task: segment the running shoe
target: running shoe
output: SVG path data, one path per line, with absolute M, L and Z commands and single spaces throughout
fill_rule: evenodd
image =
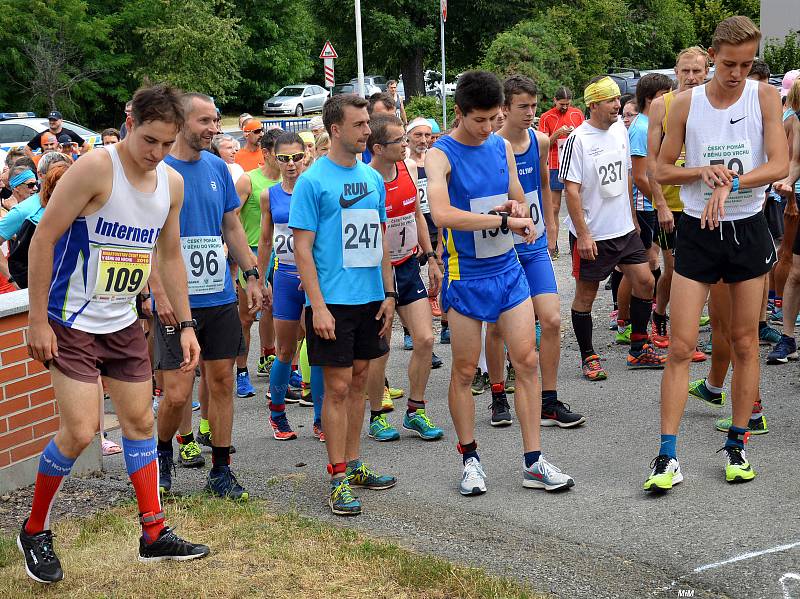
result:
M 712 355 L 712 340 L 713 334 L 710 334 L 707 342 L 698 346 L 698 349 L 708 355 Z
M 193 440 L 191 442 L 179 446 L 179 453 L 181 465 L 186 468 L 200 468 L 205 466 L 205 460 L 201 453 L 201 448 L 197 441 Z
M 26 573 L 32 579 L 40 583 L 49 584 L 57 582 L 63 579 L 63 571 L 59 560 L 54 551 L 53 540 L 53 533 L 49 530 L 44 530 L 35 534 L 28 534 L 25 529 L 29 518 L 26 518 L 17 537 L 17 546 L 24 556 Z
M 662 454 L 653 459 L 650 465 L 652 471 L 643 487 L 645 491 L 663 491 L 671 489 L 675 485 L 683 481 L 683 477 L 680 468 L 678 459 Z
M 782 334 L 774 328 L 767 325 L 759 330 L 759 345 L 771 345 L 776 344 L 782 340 Z
M 403 397 L 404 395 L 404 390 L 399 388 L 396 388 L 388 387 L 388 392 L 391 399 L 395 400 Z
M 688 395 L 697 398 L 715 407 L 720 407 L 726 404 L 726 393 L 723 391 L 718 394 L 711 392 L 705 384 L 706 378 L 690 381 L 689 386 Z
M 574 480 L 555 466 L 546 461 L 542 455 L 539 459 L 529 467 L 524 468 L 523 473 L 523 487 L 530 488 L 544 489 L 547 491 L 553 491 L 561 489 L 567 489 L 574 486 Z
M 541 426 L 557 426 L 561 428 L 569 428 L 576 427 L 584 423 L 586 419 L 583 415 L 572 412 L 569 405 L 557 400 L 543 400 L 541 414 Z
M 425 409 L 419 408 L 412 414 L 406 413 L 403 420 L 403 428 L 417 433 L 419 437 L 425 440 L 439 440 L 443 435 L 443 430 L 435 426 L 427 415 Z
M 344 478 L 331 480 L 331 489 L 329 497 L 329 506 L 333 514 L 345 516 L 358 515 L 361 513 L 361 502 L 353 495 L 352 490 L 347 477 Z
M 313 407 L 313 399 L 311 393 L 310 384 L 303 381 L 301 387 L 300 396 L 297 403 L 301 406 L 306 407 Z
M 486 387 L 485 380 L 480 368 L 477 368 L 471 385 L 471 391 L 473 395 L 479 395 L 483 393 Z
M 293 370 L 290 375 L 289 382 L 289 387 L 293 389 L 300 389 L 302 384 L 302 373 L 298 370 Z
M 725 446 L 716 452 L 725 451 L 727 458 L 727 462 L 725 470 L 726 477 L 726 481 L 730 483 L 736 483 L 747 482 L 755 478 L 756 473 L 747 460 L 745 450 L 742 448 L 730 446 Z
M 157 455 L 159 474 L 159 490 L 161 494 L 170 492 L 172 481 L 172 473 L 176 470 L 172 450 L 168 451 L 158 451 Z
M 707 357 L 705 353 L 698 347 L 696 347 L 691 358 L 691 362 L 698 363 L 706 361 Z
M 617 330 L 617 334 L 615 336 L 615 344 L 629 345 L 631 341 L 632 324 L 627 324 L 622 331 Z
M 285 413 L 282 413 L 274 419 L 270 416 L 269 422 L 273 432 L 273 437 L 277 440 L 292 440 L 297 439 L 297 434 L 292 430 Z
M 443 366 L 443 362 L 441 358 L 439 357 L 434 353 L 432 353 L 431 364 L 431 368 L 433 369 L 437 369 Z
M 506 369 L 507 373 L 505 383 L 505 387 L 504 389 L 507 394 L 514 394 L 516 389 L 516 380 L 515 369 L 511 364 L 507 364 Z
M 404 337 L 403 349 L 407 351 L 409 351 L 413 350 L 413 342 L 412 338 L 410 334 L 405 334 Z
M 271 369 L 276 357 L 275 355 L 271 355 L 267 356 L 263 356 L 259 357 L 257 368 L 257 377 L 261 378 L 270 376 Z
M 465 462 L 459 490 L 461 494 L 465 496 L 480 495 L 486 492 L 486 475 L 478 458 L 470 457 Z
M 492 394 L 492 399 L 491 403 L 488 407 L 492 413 L 490 423 L 492 427 L 503 427 L 510 426 L 513 421 L 510 412 L 510 407 L 505 392 L 497 394 Z
M 535 324 L 535 344 L 537 351 L 539 351 L 541 342 L 541 326 L 539 321 L 537 320 Z
M 582 373 L 589 381 L 598 381 L 605 380 L 609 377 L 601 365 L 599 356 L 594 353 L 583 360 L 582 365 Z
M 195 434 L 195 438 L 199 444 L 208 447 L 212 447 L 211 438 L 211 434 L 210 429 L 207 433 L 203 433 L 198 429 L 197 433 Z
M 667 358 L 666 356 L 660 353 L 648 344 L 646 342 L 639 351 L 635 350 L 631 348 L 627 357 L 627 365 L 629 369 L 660 369 L 664 368 Z
M 325 443 L 325 435 L 322 429 L 322 423 L 316 420 L 313 424 L 313 436 L 321 442 Z
M 388 489 L 396 485 L 397 480 L 394 476 L 386 475 L 380 475 L 376 472 L 367 464 L 359 459 L 348 463 L 345 475 L 351 487 L 363 488 L 371 490 L 383 490 Z
M 787 363 L 790 360 L 798 360 L 798 356 L 795 338 L 785 335 L 781 335 L 780 339 L 775 345 L 767 357 L 767 364 L 774 365 Z
M 442 311 L 437 297 L 428 297 L 431 309 L 432 316 L 437 318 L 442 316 Z
M 201 405 L 199 401 L 197 400 L 193 400 L 191 406 L 192 404 L 192 411 L 197 411 L 200 409 Z
M 205 487 L 205 491 L 218 497 L 238 501 L 247 501 L 249 498 L 249 494 L 238 482 L 234 474 L 229 466 L 225 465 L 223 466 L 216 466 L 209 471 Z
M 654 317 L 651 324 L 651 333 L 650 337 L 651 341 L 655 347 L 662 349 L 668 348 L 670 341 L 667 325 L 667 321 L 657 323 Z
M 783 316 L 782 309 L 776 307 L 772 313 L 768 315 L 768 320 L 775 323 L 779 324 L 783 324 Z
M 160 401 L 163 396 L 163 393 L 161 389 L 156 388 L 153 393 L 152 400 L 152 408 L 154 416 L 157 417 L 158 413 L 158 409 Z
M 255 389 L 251 383 L 248 371 L 237 373 L 236 378 L 237 396 L 240 398 L 247 398 L 254 397 L 256 393 Z
M 765 416 L 761 415 L 755 419 L 751 418 L 748 423 L 748 430 L 750 434 L 755 435 L 767 434 L 768 432 L 767 422 Z M 732 418 L 730 417 L 717 419 L 715 423 L 715 428 L 720 431 L 727 432 L 732 424 Z
M 449 328 L 444 328 L 441 330 L 440 339 L 440 344 L 449 344 L 451 343 L 450 330 Z
M 551 253 L 551 259 L 554 261 L 558 259 L 560 254 L 558 246 L 558 244 L 556 244 L 555 248 Z
M 617 331 L 618 327 L 617 317 L 618 315 L 618 310 L 613 310 L 609 316 L 609 331 Z
M 394 441 L 400 438 L 399 432 L 387 421 L 386 414 L 382 414 L 371 421 L 369 425 L 368 436 L 380 442 Z
M 709 325 L 710 323 L 710 317 L 706 315 L 701 315 L 699 319 L 699 327 L 704 327 Z
M 148 563 L 159 562 L 167 560 L 184 561 L 202 558 L 210 553 L 210 548 L 204 545 L 191 543 L 178 537 L 173 530 L 168 527 L 164 527 L 155 541 L 151 543 L 146 543 L 144 537 L 140 537 L 139 554 L 138 558 L 140 562 Z
M 290 404 L 298 404 L 301 402 L 302 394 L 302 390 L 293 388 L 290 386 L 288 386 L 284 398 L 285 403 Z M 269 394 L 267 399 L 271 399 L 271 394 Z M 301 383 L 302 386 L 302 380 Z
M 391 396 L 390 391 L 388 387 L 384 387 L 384 391 L 381 403 L 382 410 L 387 411 L 385 412 L 390 412 L 394 410 L 394 402 Z

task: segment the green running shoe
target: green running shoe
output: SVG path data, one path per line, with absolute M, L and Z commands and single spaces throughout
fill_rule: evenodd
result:
M 710 317 L 706 315 L 701 315 L 699 321 L 699 326 L 702 327 L 709 325 L 710 321 Z
M 509 364 L 507 366 L 507 374 L 505 382 L 505 389 L 504 389 L 507 394 L 514 394 L 516 387 L 515 383 L 516 379 L 515 368 Z
M 720 407 L 726 404 L 726 395 L 724 391 L 718 395 L 709 391 L 705 383 L 705 379 L 699 379 L 690 382 L 688 392 L 690 396 L 697 398 L 715 407 Z
M 757 435 L 769 433 L 765 416 L 762 415 L 758 418 L 749 420 L 748 429 L 750 434 Z M 716 430 L 727 432 L 732 424 L 732 418 L 730 417 L 717 419 L 715 424 Z
M 618 331 L 615 337 L 615 343 L 618 344 L 630 345 L 631 339 L 632 325 L 628 324 L 621 333 Z
M 399 440 L 400 436 L 398 432 L 388 421 L 385 414 L 382 414 L 370 422 L 368 436 L 380 442 Z
M 276 358 L 276 355 L 270 355 L 268 356 L 261 356 L 258 361 L 257 370 L 256 374 L 258 378 L 266 377 L 270 376 L 271 369 Z
M 359 487 L 374 490 L 384 490 L 393 487 L 397 482 L 395 477 L 386 475 L 379 475 L 366 464 L 360 460 L 353 460 L 347 464 L 345 477 L 351 487 Z
M 331 480 L 331 489 L 329 499 L 329 505 L 332 513 L 336 515 L 349 516 L 361 514 L 361 503 L 353 494 L 347 477 L 344 478 Z
M 201 453 L 201 448 L 196 440 L 194 440 L 184 445 L 180 445 L 179 453 L 181 465 L 186 468 L 202 468 L 205 464 L 205 460 Z
M 419 408 L 412 414 L 406 413 L 403 420 L 403 428 L 417 433 L 419 437 L 425 440 L 439 440 L 443 435 L 443 430 L 434 425 L 427 415 L 425 409 Z
M 678 460 L 662 453 L 651 462 L 652 471 L 643 487 L 645 491 L 664 491 L 672 489 L 673 486 L 683 481 L 683 477 L 679 465 Z
M 486 387 L 484 378 L 480 368 L 477 368 L 471 385 L 471 391 L 473 395 L 479 395 L 484 392 Z
M 756 474 L 752 467 L 746 459 L 745 450 L 742 448 L 730 446 L 725 446 L 716 452 L 724 451 L 727 454 L 728 462 L 725 469 L 726 477 L 726 481 L 733 484 L 736 483 L 747 482 L 754 479 Z

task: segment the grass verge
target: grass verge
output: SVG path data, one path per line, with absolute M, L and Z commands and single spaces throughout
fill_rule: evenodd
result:
M 0 537 L 0 596 L 18 599 L 30 597 L 257 597 L 370 598 L 379 597 L 433 599 L 456 597 L 471 598 L 525 598 L 538 596 L 513 581 L 488 575 L 483 570 L 455 565 L 443 559 L 417 554 L 390 543 L 294 514 L 274 515 L 263 501 L 240 504 L 197 497 L 172 500 L 167 507 L 170 522 L 183 537 L 210 545 L 213 553 L 206 559 L 182 563 L 140 564 L 136 559 L 140 530 L 136 522 L 136 505 L 125 505 L 85 519 L 71 519 L 55 524 L 56 545 L 66 576 L 60 584 L 45 587 L 28 579 L 13 537 Z

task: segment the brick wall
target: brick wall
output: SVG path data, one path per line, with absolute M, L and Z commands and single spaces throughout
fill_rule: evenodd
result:
M 26 344 L 26 329 L 28 322 L 28 315 L 27 311 L 0 318 L 0 409 L 0 470 L 32 457 L 39 455 L 58 429 L 59 417 L 50 375 L 41 363 L 28 358 Z

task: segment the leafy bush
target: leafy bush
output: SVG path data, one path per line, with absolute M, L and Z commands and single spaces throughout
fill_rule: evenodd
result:
M 770 38 L 765 44 L 763 55 L 764 60 L 769 66 L 772 73 L 784 73 L 790 70 L 800 68 L 800 31 L 786 36 L 782 42 L 776 38 Z
M 436 96 L 415 96 L 406 102 L 405 107 L 407 117 L 409 121 L 417 117 L 432 118 L 442 127 L 442 107 Z M 454 105 L 453 96 L 447 97 L 447 117 L 448 127 L 453 121 L 454 117 L 454 113 L 453 109 Z

